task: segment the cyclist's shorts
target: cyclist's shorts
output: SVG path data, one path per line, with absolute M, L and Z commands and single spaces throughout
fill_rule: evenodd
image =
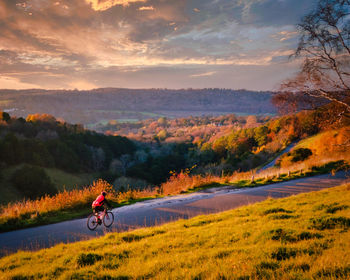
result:
M 93 211 L 98 212 L 104 211 L 104 207 L 102 206 L 95 206 L 97 207 L 92 207 Z

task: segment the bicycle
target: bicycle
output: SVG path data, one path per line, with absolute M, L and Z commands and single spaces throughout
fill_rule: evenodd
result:
M 87 226 L 89 230 L 94 230 L 96 229 L 98 225 L 104 224 L 104 226 L 108 228 L 109 227 L 113 224 L 114 220 L 114 214 L 110 211 L 106 209 L 104 211 L 98 212 L 93 213 L 88 216 L 87 222 Z

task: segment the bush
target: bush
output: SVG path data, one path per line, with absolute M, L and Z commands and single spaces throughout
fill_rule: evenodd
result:
M 279 248 L 273 252 L 272 251 L 271 257 L 279 261 L 288 259 L 294 257 L 292 258 L 296 257 L 298 251 L 296 249 L 292 248 L 281 247 Z
M 322 217 L 320 218 L 316 218 L 318 219 L 313 218 L 310 220 L 312 224 L 311 227 L 312 228 L 319 230 L 332 229 L 339 228 L 348 229 L 350 226 L 350 218 L 344 217 Z
M 79 255 L 77 259 L 77 263 L 79 267 L 88 266 L 92 265 L 96 262 L 101 260 L 102 258 L 103 257 L 97 254 L 90 253 L 86 254 L 83 253 Z
M 340 161 L 333 161 L 328 163 L 321 166 L 316 166 L 312 167 L 312 171 L 320 173 L 336 172 L 336 171 L 349 169 L 350 166 L 349 165 L 346 161 L 342 160 L 338 160 Z
M 134 190 L 141 190 L 145 189 L 151 185 L 144 180 L 126 177 L 119 177 L 119 178 L 115 180 L 113 184 L 114 184 L 115 188 L 119 191 Z
M 312 155 L 312 151 L 310 149 L 306 148 L 298 148 L 300 149 L 293 150 L 290 154 L 292 157 L 291 161 L 294 162 L 303 161 L 310 157 Z
M 8 113 L 4 112 L 0 112 L 0 120 L 4 120 L 5 122 L 9 123 L 9 122 L 11 119 L 10 115 Z
M 39 167 L 26 165 L 14 172 L 12 178 L 12 182 L 17 189 L 27 198 L 34 199 L 41 196 L 48 195 L 52 195 L 58 192 L 57 191 L 50 178 L 46 173 L 45 170 Z

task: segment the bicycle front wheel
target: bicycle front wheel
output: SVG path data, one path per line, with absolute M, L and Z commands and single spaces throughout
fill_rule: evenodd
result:
M 109 227 L 113 224 L 114 218 L 114 216 L 112 212 L 111 211 L 107 211 L 103 218 L 103 224 L 106 226 L 104 227 Z
M 89 230 L 95 230 L 98 225 L 98 223 L 96 219 L 96 216 L 94 214 L 90 214 L 87 220 L 87 226 Z

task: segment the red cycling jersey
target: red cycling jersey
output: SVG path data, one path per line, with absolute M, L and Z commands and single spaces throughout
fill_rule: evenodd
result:
M 92 207 L 101 206 L 104 204 L 105 198 L 103 195 L 99 195 L 96 199 L 92 204 Z

